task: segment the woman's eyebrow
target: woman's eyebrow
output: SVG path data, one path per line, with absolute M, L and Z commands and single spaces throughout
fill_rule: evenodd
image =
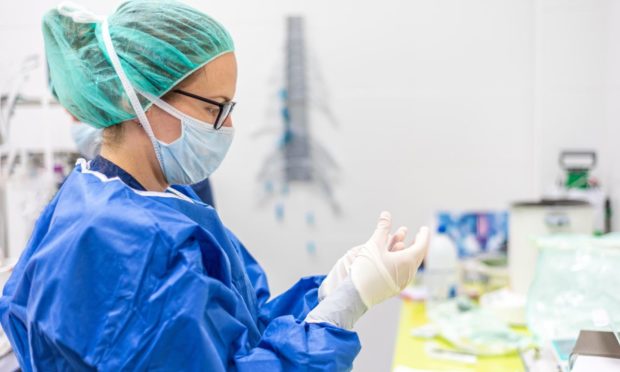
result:
M 207 97 L 214 100 L 221 99 L 225 102 L 227 102 L 231 101 L 231 98 L 228 97 L 223 95 L 218 95 L 220 96 L 213 96 Z

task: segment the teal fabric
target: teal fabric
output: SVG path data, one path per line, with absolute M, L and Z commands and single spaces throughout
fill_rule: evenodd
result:
M 222 25 L 207 15 L 182 3 L 168 0 L 132 0 L 122 4 L 108 19 L 111 38 L 122 65 L 132 85 L 140 90 L 160 97 L 193 72 L 219 56 L 234 50 L 232 38 Z M 81 121 L 101 129 L 136 117 L 105 50 L 102 37 L 100 21 L 75 20 L 56 9 L 47 12 L 43 19 L 43 32 L 52 93 L 71 114 Z M 146 110 L 151 104 L 145 99 L 142 104 Z

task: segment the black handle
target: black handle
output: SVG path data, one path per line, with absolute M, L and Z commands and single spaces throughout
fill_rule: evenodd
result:
M 592 151 L 562 151 L 559 158 L 559 163 L 562 168 L 566 170 L 588 170 L 593 169 L 596 165 L 597 161 L 597 157 L 596 152 Z M 566 162 L 567 158 L 571 158 L 572 157 L 577 157 L 590 158 L 591 162 L 589 166 L 587 165 L 571 166 Z

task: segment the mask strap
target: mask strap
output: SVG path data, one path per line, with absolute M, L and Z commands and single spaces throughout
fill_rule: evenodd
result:
M 183 120 L 187 115 L 183 113 L 171 105 L 159 98 L 147 92 L 144 92 L 138 89 L 135 89 L 138 93 L 146 98 L 161 109 L 167 112 L 167 113 L 180 120 Z
M 122 67 L 118 56 L 114 48 L 110 34 L 108 20 L 104 19 L 101 24 L 103 41 L 111 63 L 122 84 L 131 105 L 139 121 L 142 125 L 153 146 L 157 158 L 163 173 L 165 175 L 164 167 L 158 142 L 152 130 L 152 128 L 141 105 L 135 90 L 129 81 Z
M 189 118 L 196 122 L 203 124 L 206 128 L 213 128 L 214 124 L 197 119 L 189 115 L 182 112 L 173 106 L 161 99 L 149 93 L 136 89 L 138 93 L 146 98 L 152 102 L 161 109 L 176 118 L 182 121 L 184 119 Z
M 96 23 L 104 21 L 106 17 L 95 14 L 89 11 L 84 7 L 78 4 L 74 3 L 70 1 L 64 1 L 57 6 L 57 11 L 63 16 L 72 18 L 73 21 L 77 23 Z

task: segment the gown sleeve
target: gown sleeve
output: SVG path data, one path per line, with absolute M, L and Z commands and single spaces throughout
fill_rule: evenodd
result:
M 266 275 L 258 263 L 239 240 L 228 230 L 229 237 L 237 249 L 242 258 L 247 273 L 256 293 L 259 315 L 259 322 L 265 328 L 261 345 L 269 349 L 278 350 L 282 355 L 286 355 L 292 360 L 307 361 L 300 365 L 313 366 L 312 361 L 303 345 L 312 346 L 322 344 L 324 349 L 313 351 L 329 357 L 322 362 L 314 366 L 319 370 L 350 370 L 353 360 L 357 355 L 361 348 L 357 334 L 325 323 L 317 324 L 303 322 L 307 315 L 318 303 L 318 288 L 326 276 L 311 276 L 302 278 L 294 285 L 282 294 L 271 299 Z M 247 365 L 249 371 L 255 363 L 263 364 L 263 358 L 269 359 L 262 348 L 258 348 L 238 360 L 239 365 Z M 293 365 L 281 364 L 284 370 L 292 369 Z M 276 366 L 265 364 L 267 371 Z
M 8 311 L 3 318 L 3 326 L 13 329 L 13 338 L 28 343 L 28 347 L 15 345 L 20 350 L 28 350 L 28 356 L 19 357 L 23 371 L 43 370 L 194 371 L 342 371 L 351 369 L 353 360 L 361 348 L 355 333 L 326 324 L 310 324 L 303 321 L 304 314 L 316 304 L 316 288 L 319 279 L 303 279 L 286 293 L 267 303 L 268 291 L 257 284 L 264 279 L 256 266 L 249 265 L 248 274 L 257 285 L 258 309 L 254 309 L 241 299 L 234 286 L 221 280 L 217 270 L 226 266 L 226 258 L 193 237 L 183 240 L 171 240 L 162 229 L 144 230 L 145 224 L 127 222 L 122 226 L 106 227 L 93 224 L 80 234 L 49 236 L 25 269 L 18 285 L 6 291 Z M 30 283 L 45 283 L 36 287 Z
M 280 295 L 270 300 L 270 292 L 266 275 L 258 263 L 238 239 L 230 232 L 227 233 L 235 246 L 241 257 L 245 266 L 248 276 L 256 294 L 260 315 L 260 320 L 265 324 L 280 316 L 289 315 L 293 316 L 296 320 L 303 320 L 306 316 L 318 303 L 318 289 L 325 277 L 324 275 L 316 276 L 311 276 L 302 278 L 292 287 Z
M 136 364 L 148 370 L 204 370 L 206 365 L 208 370 L 267 371 L 345 371 L 352 369 L 352 363 L 361 348 L 356 333 L 326 324 L 310 324 L 298 319 L 316 302 L 316 283 L 311 279 L 303 279 L 283 295 L 259 307 L 259 322 L 265 322 L 258 344 L 250 346 L 248 330 L 237 311 L 244 306 L 229 288 L 187 263 L 195 261 L 201 251 L 195 242 L 182 249 L 183 255 L 175 260 L 176 266 L 148 297 L 163 299 L 159 316 L 140 317 L 130 329 L 124 343 L 119 343 L 114 349 L 121 353 L 118 358 L 113 357 L 114 351 L 101 360 L 130 360 L 137 357 Z M 112 366 L 99 369 L 106 370 L 121 366 Z M 294 300 L 302 296 L 305 300 Z

